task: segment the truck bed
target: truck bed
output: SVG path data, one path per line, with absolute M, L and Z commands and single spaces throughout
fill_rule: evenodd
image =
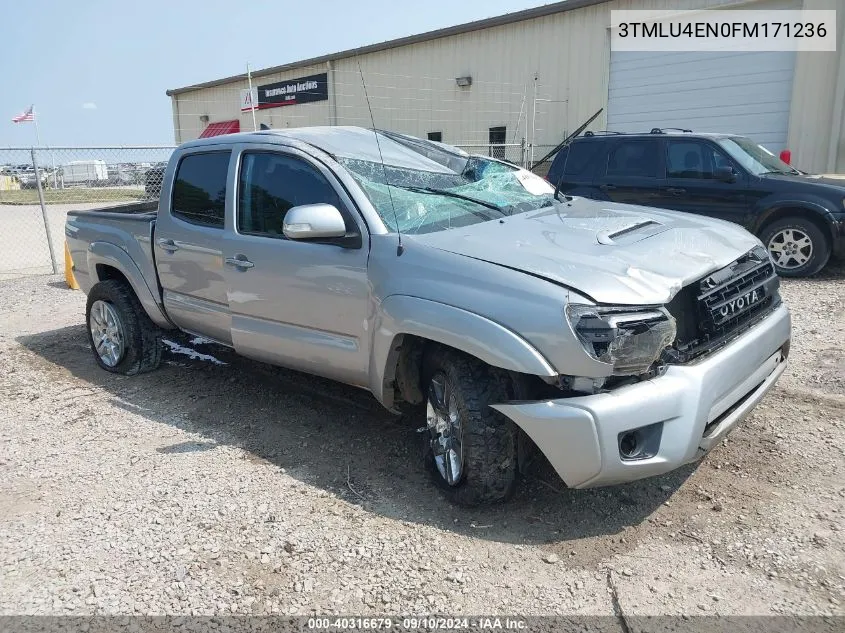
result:
M 102 207 L 86 211 L 76 211 L 70 212 L 76 217 L 95 217 L 99 218 L 112 217 L 126 218 L 126 216 L 140 216 L 145 219 L 155 219 L 158 209 L 158 200 L 149 201 L 126 203 Z
M 112 269 L 119 271 L 132 285 L 142 303 L 160 302 L 158 283 L 154 260 L 153 243 L 158 201 L 142 202 L 107 206 L 85 211 L 68 211 L 65 229 L 65 236 L 72 260 L 77 281 L 82 289 L 87 292 L 91 286 L 104 276 L 113 275 Z

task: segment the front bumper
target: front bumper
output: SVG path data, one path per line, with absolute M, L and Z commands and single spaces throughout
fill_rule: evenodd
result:
M 742 421 L 774 384 L 785 369 L 792 322 L 787 308 L 783 304 L 761 322 L 724 348 L 697 363 L 672 366 L 661 376 L 603 394 L 543 401 L 492 405 L 511 419 L 529 435 L 569 487 L 582 488 L 626 482 L 667 472 L 702 457 Z M 619 433 L 662 422 L 659 448 L 651 458 L 623 461 L 619 449 Z
M 845 258 L 845 216 L 842 216 L 837 219 L 834 219 L 831 224 L 831 233 L 833 238 L 832 245 L 833 256 L 841 259 Z

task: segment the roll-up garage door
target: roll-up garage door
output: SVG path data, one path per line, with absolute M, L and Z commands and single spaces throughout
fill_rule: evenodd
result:
M 776 153 L 786 147 L 795 58 L 795 52 L 634 52 L 612 51 L 608 103 L 608 130 L 642 132 L 657 127 L 675 127 L 691 129 L 695 132 L 720 132 L 746 135 Z

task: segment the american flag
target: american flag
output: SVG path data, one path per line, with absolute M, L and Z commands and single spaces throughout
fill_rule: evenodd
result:
M 32 104 L 30 107 L 20 114 L 12 118 L 12 122 L 16 123 L 25 122 L 30 122 L 35 120 L 34 106 Z

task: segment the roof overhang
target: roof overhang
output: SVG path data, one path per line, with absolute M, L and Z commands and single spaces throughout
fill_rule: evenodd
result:
M 207 138 L 240 132 L 240 124 L 239 120 L 226 120 L 228 121 L 214 122 L 209 124 L 200 135 L 199 138 Z
M 611 0 L 566 0 L 559 2 L 471 22 L 366 46 L 258 70 L 251 73 L 253 79 L 263 76 L 323 64 L 337 60 L 371 53 L 485 29 L 509 24 L 606 3 Z M 223 85 L 237 81 L 247 81 L 247 74 L 244 73 L 223 78 L 173 89 L 167 89 L 166 94 L 170 96 L 199 89 Z

